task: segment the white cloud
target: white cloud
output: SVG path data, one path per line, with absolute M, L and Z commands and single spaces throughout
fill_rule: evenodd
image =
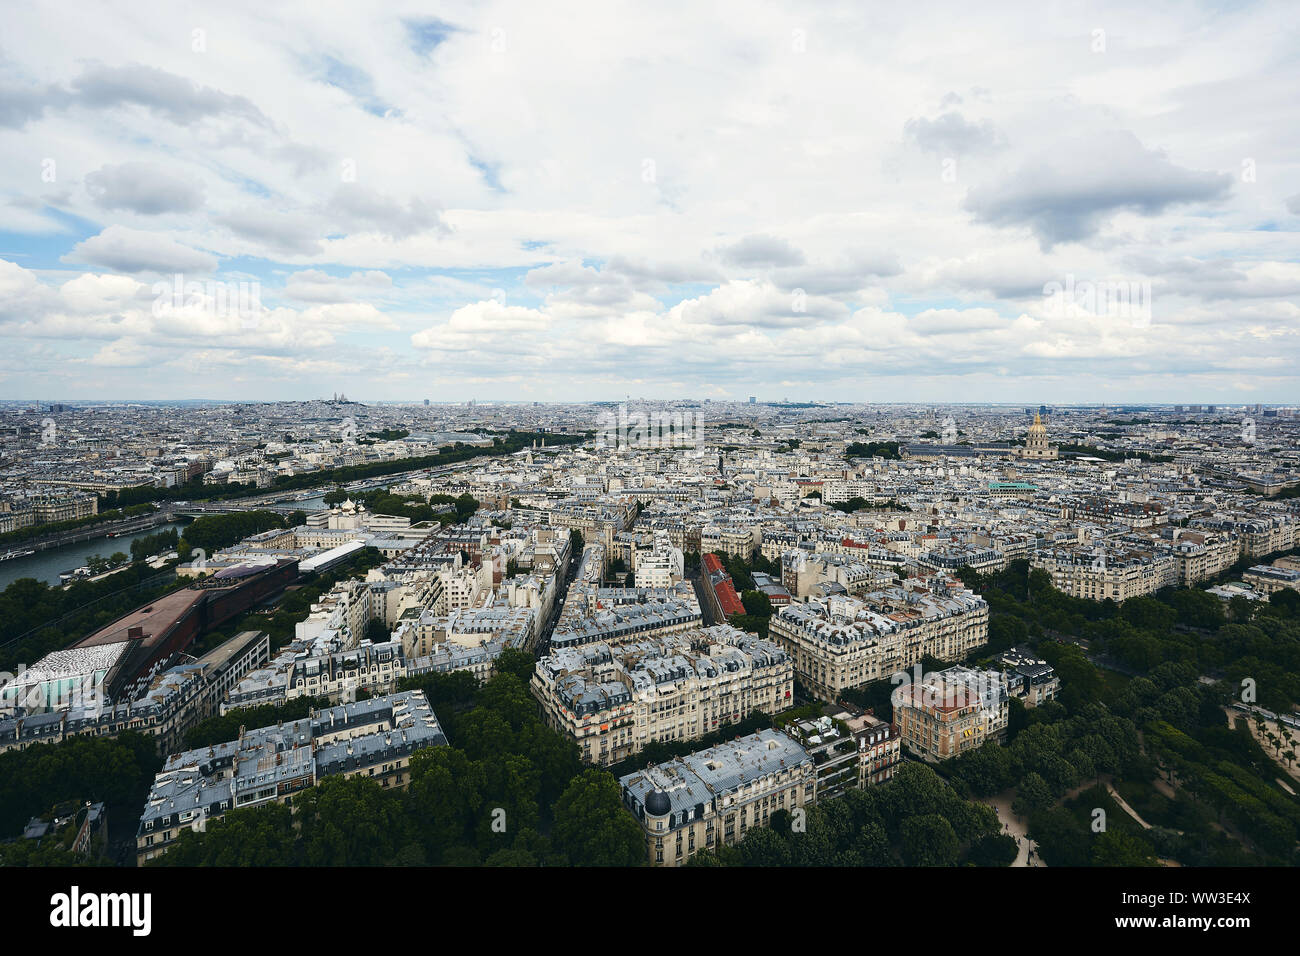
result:
M 159 1 L 131 21 L 91 8 L 72 18 L 36 6 L 6 11 L 6 58 L 0 66 L 1 183 L 0 325 L 10 350 L 34 349 L 29 371 L 6 372 L 11 395 L 32 395 L 71 353 L 103 370 L 150 359 L 159 390 L 189 395 L 197 362 L 236 370 L 242 395 L 259 395 L 258 374 L 287 376 L 314 393 L 310 376 L 348 373 L 386 397 L 397 397 L 434 362 L 446 398 L 464 381 L 499 382 L 504 396 L 550 385 L 582 398 L 631 380 L 678 392 L 804 381 L 836 398 L 870 397 L 872 376 L 891 376 L 919 397 L 975 399 L 1050 384 L 1064 393 L 1097 375 L 1121 381 L 1141 362 L 1146 383 L 1185 399 L 1177 377 L 1231 391 L 1250 360 L 1300 364 L 1294 301 L 1300 293 L 1294 238 L 1300 163 L 1295 37 L 1280 1 L 1222 14 L 1104 3 L 1090 10 L 1109 29 L 1106 53 L 1091 52 L 1089 31 L 997 3 L 950 10 L 940 31 L 927 11 L 895 6 L 864 17 L 854 4 L 739 6 L 712 17 L 684 2 L 650 10 L 629 2 L 556 11 L 522 3 L 453 1 L 437 19 L 386 18 L 341 1 L 306 19 L 264 4 L 228 4 L 205 19 L 205 51 L 192 48 L 192 15 Z M 268 305 L 251 328 L 205 304 L 155 316 L 148 290 L 155 276 L 218 279 L 231 266 L 259 280 Z M 1150 281 L 1155 299 L 1150 329 L 1078 310 L 1048 315 L 1042 288 L 1066 278 Z
M 65 258 L 65 261 L 93 264 L 128 273 L 154 272 L 159 273 L 184 273 L 207 274 L 216 268 L 217 260 L 214 256 L 188 247 L 163 234 L 134 229 L 119 225 L 111 225 L 100 233 L 77 244 Z

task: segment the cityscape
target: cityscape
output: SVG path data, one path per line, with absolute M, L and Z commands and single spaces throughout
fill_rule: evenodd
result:
M 328 868 L 330 894 L 363 904 L 399 899 L 374 866 L 422 891 L 455 867 L 459 895 L 499 894 L 507 869 L 540 915 L 557 901 L 535 869 L 603 868 L 607 890 L 697 886 L 723 906 L 777 893 L 769 869 L 805 868 L 824 893 L 866 885 L 904 921 L 962 897 L 1026 934 L 1164 928 L 1231 934 L 1285 920 L 1300 844 L 1300 179 L 1293 14 L 1284 4 L 954 8 L 461 4 L 175 6 L 152 3 L 13 9 L 0 45 L 0 568 L 0 869 L 23 922 L 183 942 L 209 917 L 268 940 L 306 942 L 288 923 L 333 921 L 288 893 L 287 868 Z

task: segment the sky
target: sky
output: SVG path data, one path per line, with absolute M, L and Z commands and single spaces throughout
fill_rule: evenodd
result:
M 783 4 L 775 3 L 135 3 L 9 6 L 0 38 L 0 399 L 291 399 L 572 401 L 675 397 L 866 402 L 1269 402 L 1300 401 L 1300 22 L 1291 3 Z

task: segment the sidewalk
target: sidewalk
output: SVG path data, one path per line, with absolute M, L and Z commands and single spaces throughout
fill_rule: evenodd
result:
M 1036 845 L 1028 838 L 1026 822 L 1017 817 L 1011 810 L 1011 791 L 1006 791 L 993 797 L 987 798 L 979 798 L 979 801 L 994 808 L 998 816 L 1000 832 L 1016 838 L 1019 850 L 1017 858 L 1011 865 L 1015 867 L 1033 866 L 1037 867 L 1046 865 L 1035 851 L 1032 862 L 1029 857 L 1030 848 L 1037 849 Z

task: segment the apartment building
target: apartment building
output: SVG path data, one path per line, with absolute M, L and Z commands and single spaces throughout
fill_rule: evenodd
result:
M 858 744 L 859 787 L 864 788 L 885 782 L 893 777 L 902 760 L 900 739 L 896 725 L 877 718 L 869 711 L 847 705 L 833 716 L 845 723 Z
M 140 866 L 166 852 L 184 829 L 200 830 L 232 809 L 242 809 L 277 802 L 292 804 L 293 795 L 329 776 L 364 776 L 386 787 L 400 787 L 409 782 L 408 768 L 411 755 L 419 749 L 447 744 L 447 739 L 422 692 L 414 691 L 346 704 L 319 711 L 304 719 L 240 733 L 239 739 L 170 756 L 154 780 L 137 831 L 137 861 Z
M 693 586 L 684 580 L 671 588 L 606 588 L 574 584 L 570 589 L 551 639 L 552 647 L 564 647 L 602 642 L 614 644 L 695 628 L 702 622 L 702 613 Z
M 1008 695 L 1021 699 L 1026 707 L 1033 708 L 1056 698 L 1060 687 L 1060 681 L 1052 667 L 1026 647 L 1019 646 L 1002 653 L 999 662 L 1007 681 Z
M 830 705 L 818 717 L 798 721 L 785 726 L 783 730 L 813 758 L 817 780 L 816 797 L 819 802 L 837 796 L 850 789 L 861 789 L 884 782 L 892 777 L 901 761 L 901 743 L 895 726 L 858 707 Z
M 905 684 L 895 690 L 893 696 L 894 719 L 901 742 L 926 762 L 938 762 L 979 747 L 987 741 L 1001 739 L 1005 734 L 1009 715 L 1008 692 L 1004 675 L 996 671 L 978 671 L 959 666 L 924 676 L 922 680 Z
M 535 612 L 527 607 L 514 608 L 503 605 L 443 615 L 413 607 L 403 616 L 389 641 L 348 643 L 337 634 L 327 633 L 311 641 L 294 641 L 269 663 L 250 673 L 231 691 L 221 710 L 276 704 L 301 697 L 317 697 L 336 702 L 352 700 L 360 689 L 373 693 L 390 693 L 404 676 L 467 670 L 483 681 L 494 675 L 496 660 L 506 648 L 523 649 L 534 638 Z
M 1135 547 L 1119 542 L 1107 541 L 1039 549 L 1030 559 L 1031 566 L 1047 571 L 1057 589 L 1072 596 L 1099 601 L 1110 599 L 1118 603 L 1130 598 L 1153 593 L 1162 588 L 1175 585 L 1178 579 L 1177 562 L 1172 553 L 1151 548 Z
M 633 553 L 634 578 L 635 586 L 639 588 L 670 588 L 682 580 L 684 576 L 684 556 L 682 551 L 672 545 L 670 537 L 666 531 L 655 531 L 652 549 L 636 549 Z
M 98 511 L 98 495 L 68 491 L 48 491 L 29 491 L 0 499 L 0 532 L 6 532 L 41 524 L 74 520 L 95 515 Z
M 879 564 L 861 560 L 856 555 L 828 552 L 806 552 L 801 550 L 787 553 L 782 562 L 782 583 L 792 595 L 801 599 L 820 598 L 835 590 L 835 585 L 850 593 L 861 591 L 890 582 L 895 578 L 893 572 L 882 568 Z M 897 555 L 889 554 L 895 566 L 901 567 L 903 560 Z
M 1235 532 L 1240 538 L 1240 557 L 1262 556 L 1296 547 L 1297 533 L 1300 521 L 1295 515 L 1283 513 L 1271 514 L 1248 513 L 1241 511 L 1226 514 L 1222 513 L 1191 519 L 1189 526 L 1195 528 L 1207 528 Z
M 1300 590 L 1300 571 L 1287 568 L 1267 565 L 1256 565 L 1242 573 L 1243 582 L 1251 586 L 1256 592 L 1266 595 L 1285 589 Z
M 562 648 L 539 660 L 530 686 L 548 724 L 577 743 L 585 761 L 606 766 L 636 754 L 653 742 L 695 739 L 748 717 L 755 709 L 769 715 L 787 709 L 792 703 L 794 670 L 787 654 L 777 644 L 725 624 L 615 645 L 600 643 Z
M 750 561 L 759 547 L 763 532 L 759 526 L 744 526 L 709 524 L 702 527 L 700 539 L 701 550 L 739 557 L 746 561 Z
M 1235 532 L 1179 530 L 1173 546 L 1173 553 L 1176 563 L 1177 582 L 1180 586 L 1189 587 L 1220 574 L 1232 567 L 1241 558 L 1241 539 Z
M 394 690 L 397 682 L 406 672 L 399 640 L 374 644 L 367 641 L 346 649 L 329 649 L 316 645 L 291 647 L 264 668 L 247 677 L 231 690 L 222 712 L 237 708 L 280 703 L 302 697 L 324 698 L 332 702 L 351 701 L 360 689 L 372 693 L 386 693 Z
M 770 618 L 769 633 L 793 658 L 796 675 L 803 686 L 820 699 L 835 702 L 841 692 L 910 668 L 926 654 L 945 660 L 958 659 L 988 640 L 988 605 L 983 599 L 942 575 L 869 591 L 855 597 L 840 595 L 788 606 Z
M 654 866 L 676 867 L 685 865 L 695 853 L 741 842 L 752 828 L 767 826 L 773 813 L 783 810 L 789 812 L 815 803 L 817 775 L 813 759 L 798 743 L 780 731 L 766 730 L 633 773 L 620 778 L 624 803 L 644 829 L 648 861 Z

